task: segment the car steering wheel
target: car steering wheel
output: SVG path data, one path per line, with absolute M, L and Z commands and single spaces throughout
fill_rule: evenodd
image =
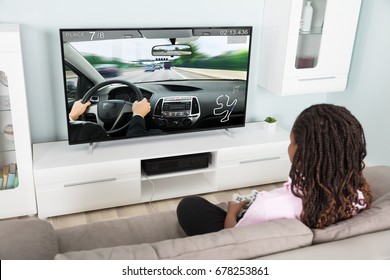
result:
M 118 123 L 122 116 L 126 113 L 132 113 L 132 107 L 133 103 L 128 101 L 122 100 L 114 99 L 112 100 L 98 101 L 98 104 L 91 104 L 87 109 L 85 113 L 92 113 L 96 116 L 98 124 L 104 127 L 104 123 L 113 123 L 112 127 L 107 131 L 108 134 L 117 132 L 126 128 L 130 123 L 132 118 L 124 125 L 118 128 L 117 129 Z M 105 86 L 112 84 L 122 84 L 127 86 L 135 92 L 137 101 L 140 101 L 144 98 L 139 88 L 132 83 L 124 80 L 116 79 L 101 82 L 94 86 L 86 92 L 81 100 L 81 103 L 85 104 L 98 90 Z

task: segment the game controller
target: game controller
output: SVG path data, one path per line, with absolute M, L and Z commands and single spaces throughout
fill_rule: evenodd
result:
M 258 191 L 256 190 L 252 190 L 250 193 L 246 194 L 242 194 L 234 193 L 232 197 L 232 201 L 239 203 L 242 201 L 248 201 L 248 204 L 251 204 L 255 199 L 258 193 Z
M 246 194 L 242 194 L 234 193 L 232 197 L 232 201 L 239 203 L 243 201 L 247 201 L 247 203 L 240 211 L 238 215 L 238 218 L 241 219 L 244 215 L 245 213 L 256 198 L 256 197 L 259 192 L 256 190 L 252 190 L 250 193 Z

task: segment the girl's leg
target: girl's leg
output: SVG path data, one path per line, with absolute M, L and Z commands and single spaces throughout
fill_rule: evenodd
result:
M 188 236 L 215 232 L 224 229 L 224 223 L 226 215 L 226 211 L 204 199 L 198 196 L 190 196 L 181 200 L 177 208 L 177 215 L 179 223 Z

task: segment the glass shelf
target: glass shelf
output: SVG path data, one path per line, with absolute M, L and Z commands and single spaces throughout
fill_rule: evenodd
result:
M 0 85 L 2 85 L 6 87 L 8 87 L 8 79 L 6 74 L 4 73 L 6 72 L 0 71 Z
M 9 111 L 11 110 L 9 96 L 7 95 L 0 95 L 0 111 Z
M 1 136 L 0 137 L 0 152 L 10 152 L 15 151 L 15 146 L 13 141 L 9 141 L 3 138 L 5 137 Z
M 299 35 L 303 36 L 318 35 L 322 35 L 322 27 L 312 27 L 310 31 L 307 32 L 303 31 L 299 31 Z
M 14 137 L 14 132 L 12 123 L 11 110 L 1 110 L 0 113 L 0 151 L 10 151 L 15 150 Z
M 12 189 L 18 187 L 18 181 L 16 171 L 12 174 L 10 165 L 16 168 L 15 159 L 15 145 L 14 140 L 10 101 L 7 76 L 4 71 L 0 71 L 0 191 Z
M 313 15 L 311 23 L 310 31 L 303 31 L 299 30 L 299 35 L 297 48 L 296 55 L 295 68 L 300 69 L 314 68 L 317 66 L 321 43 L 324 19 L 325 12 L 327 0 L 315 0 L 317 1 L 312 1 L 311 5 L 313 8 Z M 307 1 L 305 0 L 302 3 L 302 17 L 303 13 L 304 7 Z

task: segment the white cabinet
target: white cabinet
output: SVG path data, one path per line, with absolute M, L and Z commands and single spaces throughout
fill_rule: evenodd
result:
M 97 143 L 91 153 L 87 145 L 70 145 L 65 141 L 33 144 L 35 182 L 38 210 L 38 216 L 42 218 L 104 208 L 183 196 L 258 185 L 267 183 L 285 181 L 290 167 L 287 151 L 289 140 L 289 133 L 279 128 L 272 133 L 263 131 L 260 123 L 249 123 L 243 128 L 231 129 L 229 133 L 222 131 L 210 131 L 188 134 L 162 136 Z M 141 167 L 142 160 L 193 154 L 209 152 L 210 160 L 208 167 L 197 169 L 146 176 Z
M 0 135 L 0 181 L 3 181 L 0 185 L 0 218 L 6 218 L 27 215 L 32 215 L 37 212 L 36 207 L 32 165 L 32 161 L 31 142 L 27 109 L 26 96 L 20 40 L 19 31 L 19 26 L 15 24 L 0 24 Z
M 251 186 L 275 182 L 283 180 L 287 180 L 288 173 L 290 168 L 290 164 L 287 152 L 286 142 L 275 142 L 271 143 L 265 143 L 261 145 L 246 146 L 223 149 L 219 151 L 218 156 L 219 166 L 218 171 L 218 189 L 227 189 L 236 188 L 244 181 L 246 186 Z
M 264 9 L 263 27 L 261 41 L 260 69 L 258 81 L 259 85 L 274 93 L 281 95 L 289 95 L 343 91 L 347 87 L 348 76 L 360 9 L 361 0 L 312 0 L 313 14 L 310 32 L 301 32 L 301 19 L 306 0 L 264 0 Z
M 35 184 L 40 187 L 38 189 L 37 201 L 39 213 L 39 217 L 43 217 L 54 216 L 69 213 L 79 212 L 122 205 L 139 202 L 141 197 L 139 164 L 138 160 L 124 160 L 93 162 L 86 164 L 78 164 L 76 159 L 75 164 L 68 165 L 64 164 L 63 166 L 46 169 L 36 169 L 35 174 Z

